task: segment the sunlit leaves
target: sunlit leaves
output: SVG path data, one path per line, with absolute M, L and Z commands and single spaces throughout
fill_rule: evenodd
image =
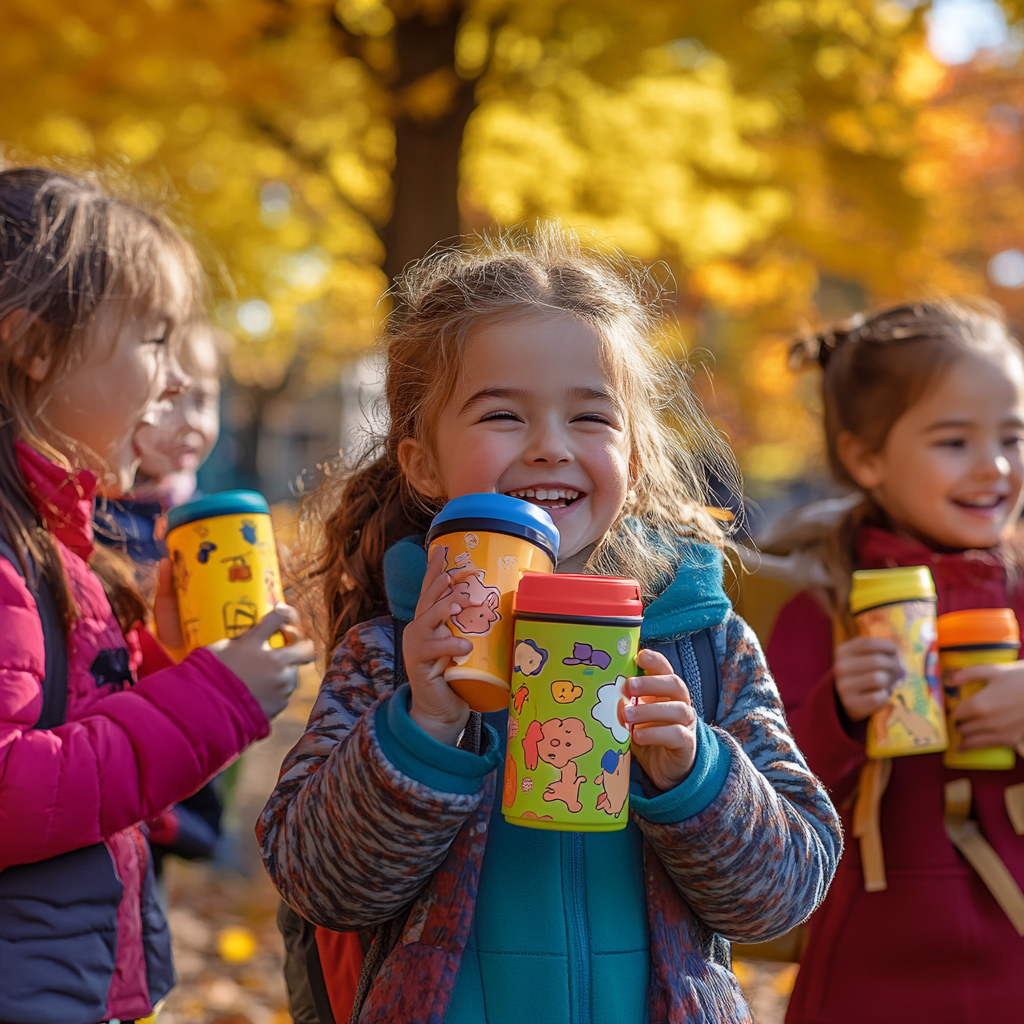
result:
M 289 6 L 262 0 L 210 0 L 194 3 L 116 3 L 111 0 L 10 0 L 0 7 L 0 91 L 9 101 L 0 106 L 0 134 L 16 158 L 55 157 L 126 166 L 147 193 L 169 196 L 174 213 L 187 222 L 216 278 L 218 319 L 238 337 L 231 368 L 240 379 L 272 385 L 298 357 L 311 375 L 331 374 L 339 356 L 365 348 L 372 337 L 372 311 L 385 282 L 378 268 L 383 254 L 373 226 L 387 217 L 394 142 L 390 122 L 362 61 L 346 56 L 328 21 L 329 5 L 319 2 Z M 361 18 L 372 25 L 371 5 L 363 4 Z

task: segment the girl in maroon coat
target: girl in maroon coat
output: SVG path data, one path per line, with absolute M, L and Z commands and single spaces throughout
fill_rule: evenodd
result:
M 857 487 L 862 497 L 815 552 L 831 585 L 800 593 L 779 612 L 767 657 L 783 694 L 795 738 L 845 814 L 848 832 L 865 758 L 865 732 L 868 716 L 883 704 L 902 673 L 892 641 L 856 636 L 845 610 L 852 569 L 928 565 L 936 582 L 939 614 L 962 609 L 1010 606 L 1024 623 L 1021 553 L 1011 537 L 1024 503 L 1024 362 L 996 307 L 941 301 L 895 307 L 854 320 L 799 346 L 796 353 L 821 365 L 829 465 L 840 482 Z M 973 789 L 973 817 L 1018 884 L 1024 886 L 1024 839 L 1015 833 L 1004 804 L 1005 789 L 1024 780 L 1024 763 L 1009 771 L 958 771 L 944 768 L 941 753 L 894 758 L 878 814 L 886 888 L 866 892 L 859 844 L 850 841 L 825 904 L 815 916 L 787 1018 L 788 1024 L 961 1024 L 1018 1020 L 1024 1015 L 1024 943 L 985 885 L 948 839 L 944 826 L 944 783 L 969 776 Z M 958 708 L 964 750 L 996 745 L 1016 746 L 1024 739 L 1024 660 L 965 672 L 962 679 L 984 676 L 990 685 Z

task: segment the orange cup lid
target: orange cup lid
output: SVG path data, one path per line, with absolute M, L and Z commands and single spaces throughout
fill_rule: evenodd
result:
M 963 610 L 940 615 L 937 620 L 938 644 L 940 648 L 979 646 L 990 644 L 1020 644 L 1020 633 L 1018 623 L 1012 610 L 1008 608 L 988 608 Z

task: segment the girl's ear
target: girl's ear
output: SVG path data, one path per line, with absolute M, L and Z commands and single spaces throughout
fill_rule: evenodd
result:
M 46 351 L 44 326 L 37 320 L 26 323 L 29 313 L 27 309 L 14 309 L 0 320 L 0 344 L 7 345 L 14 343 L 13 361 L 16 366 L 31 379 L 38 383 L 46 379 L 52 365 L 52 355 Z
M 415 438 L 408 437 L 399 442 L 397 452 L 398 460 L 402 473 L 416 491 L 428 498 L 443 498 L 443 489 L 438 479 L 432 454 Z
M 870 450 L 863 440 L 845 430 L 839 434 L 836 440 L 836 453 L 847 472 L 857 485 L 867 491 L 873 491 L 883 484 L 882 457 L 880 452 Z

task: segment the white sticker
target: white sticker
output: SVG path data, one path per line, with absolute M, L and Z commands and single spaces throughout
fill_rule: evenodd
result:
M 627 636 L 623 636 L 617 640 L 616 648 L 619 654 L 623 656 L 627 655 L 630 645 L 630 638 Z
M 471 550 L 476 548 L 479 543 L 479 539 L 477 535 L 473 533 L 467 533 L 464 537 L 464 541 L 467 548 Z

